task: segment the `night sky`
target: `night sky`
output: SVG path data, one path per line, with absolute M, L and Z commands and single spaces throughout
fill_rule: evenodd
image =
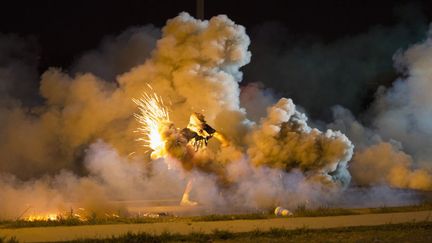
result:
M 38 56 L 38 69 L 41 75 L 47 68 L 54 66 L 66 69 L 78 58 L 87 51 L 97 48 L 103 37 L 117 35 L 131 26 L 142 26 L 148 24 L 153 24 L 158 27 L 162 27 L 167 19 L 174 17 L 181 11 L 186 11 L 195 16 L 195 0 L 174 1 L 160 0 L 133 0 L 129 1 L 10 1 L 3 3 L 0 12 L 0 33 L 7 34 L 12 33 L 31 40 L 37 50 Z M 219 14 L 226 14 L 238 24 L 244 25 L 251 38 L 252 63 L 244 69 L 246 78 L 255 77 L 263 79 L 267 74 L 265 69 L 259 74 L 249 72 L 248 69 L 258 69 L 253 65 L 261 58 L 259 53 L 262 43 L 271 46 L 275 33 L 264 34 L 270 41 L 262 41 L 255 30 L 260 26 L 266 23 L 276 23 L 286 29 L 287 33 L 280 33 L 279 39 L 301 40 L 306 39 L 313 42 L 326 43 L 331 43 L 340 39 L 349 38 L 367 32 L 372 26 L 391 26 L 398 23 L 401 13 L 407 19 L 419 17 L 417 13 L 413 13 L 408 10 L 402 10 L 395 14 L 401 6 L 407 5 L 410 1 L 325 1 L 254 1 L 206 0 L 205 5 L 205 14 L 206 18 Z M 413 5 L 421 10 L 425 22 L 430 22 L 432 15 L 432 1 L 418 1 Z M 370 82 L 382 84 L 391 82 L 396 76 L 388 71 L 384 71 Z M 309 108 L 312 114 L 322 108 L 310 106 L 298 98 L 299 103 Z M 362 105 L 369 100 L 375 89 L 376 84 L 367 95 L 362 97 L 363 101 Z M 281 94 L 296 98 L 295 91 Z M 340 100 L 340 103 L 349 107 L 355 112 L 360 108 L 352 107 Z M 274 79 L 278 80 L 285 77 L 283 75 Z M 279 45 L 283 46 L 287 44 L 282 41 Z M 410 39 L 408 43 L 418 41 Z M 391 63 L 391 55 L 387 55 L 389 60 Z M 279 81 L 271 80 L 272 84 Z
M 129 27 L 148 24 L 153 24 L 159 27 L 163 26 L 166 20 L 175 16 L 183 10 L 195 15 L 195 0 L 170 1 L 164 0 L 131 0 L 127 1 L 10 1 L 3 3 L 0 12 L 0 33 L 14 33 L 24 36 L 30 36 L 35 37 L 41 48 L 41 71 L 50 66 L 68 66 L 75 56 L 86 50 L 95 48 L 104 36 L 117 34 Z M 206 18 L 219 14 L 226 14 L 237 23 L 243 25 L 248 29 L 258 24 L 271 21 L 278 21 L 298 35 L 306 34 L 329 40 L 366 31 L 370 26 L 378 24 L 385 25 L 392 24 L 395 20 L 393 8 L 408 1 L 350 1 L 252 1 L 206 0 L 205 5 L 205 14 Z M 430 0 L 420 3 L 427 16 L 432 16 L 432 10 Z

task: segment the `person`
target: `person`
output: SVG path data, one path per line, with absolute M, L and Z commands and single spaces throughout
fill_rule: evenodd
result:
M 195 153 L 203 150 L 207 148 L 208 142 L 213 136 L 225 147 L 229 145 L 228 141 L 224 135 L 216 131 L 216 130 L 206 123 L 204 115 L 200 113 L 195 112 L 191 114 L 187 127 L 180 131 L 181 135 L 187 142 L 189 146 L 193 147 Z M 193 177 L 187 181 L 188 182 L 182 197 L 180 205 L 187 206 L 193 206 L 197 205 L 197 202 L 192 201 L 189 199 L 189 195 L 192 190 L 193 184 Z
M 216 130 L 206 123 L 204 115 L 200 113 L 195 112 L 190 115 L 189 123 L 187 127 L 181 130 L 181 134 L 185 137 L 190 145 L 194 148 L 195 152 L 206 148 L 210 139 L 214 137 L 221 142 L 222 146 L 228 146 L 228 141 L 225 136 L 218 132 Z

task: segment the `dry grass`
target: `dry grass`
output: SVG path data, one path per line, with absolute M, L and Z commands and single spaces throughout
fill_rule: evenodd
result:
M 49 220 L 27 221 L 23 220 L 9 221 L 0 221 L 0 227 L 7 228 L 39 227 L 60 226 L 90 225 L 113 224 L 137 224 L 167 222 L 189 222 L 212 221 L 246 220 L 275 218 L 276 216 L 271 212 L 266 213 L 234 214 L 210 215 L 187 217 L 178 217 L 171 215 L 163 215 L 158 218 L 142 217 L 130 217 L 104 218 L 92 217 L 85 221 L 82 221 L 74 217 L 69 217 L 61 218 L 58 220 Z M 340 208 L 322 207 L 314 209 L 309 209 L 302 205 L 299 205 L 293 212 L 293 216 L 289 217 L 322 217 L 329 216 L 354 215 L 376 213 L 382 213 L 405 212 L 415 211 L 432 210 L 432 203 L 426 203 L 417 205 L 400 207 L 393 207 L 367 208 L 352 209 Z
M 0 235 L 0 243 L 18 243 L 18 239 L 17 241 L 15 237 L 10 238 L 2 237 Z
M 268 231 L 262 231 L 258 230 L 242 233 L 234 233 L 227 231 L 222 231 L 216 230 L 209 234 L 197 232 L 185 235 L 177 234 L 173 234 L 166 232 L 160 235 L 154 235 L 145 233 L 135 234 L 129 233 L 119 237 L 114 237 L 106 239 L 87 239 L 72 241 L 70 242 L 167 242 L 261 242 L 360 242 L 432 242 L 432 222 L 420 222 L 418 223 L 392 224 L 377 226 L 371 226 L 351 227 L 328 229 L 310 229 L 304 228 L 292 230 L 280 229 L 272 229 Z

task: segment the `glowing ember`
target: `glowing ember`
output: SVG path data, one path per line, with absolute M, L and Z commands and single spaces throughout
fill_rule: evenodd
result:
M 132 99 L 134 103 L 138 106 L 140 113 L 135 114 L 136 119 L 142 125 L 136 130 L 144 136 L 138 139 L 140 141 L 144 141 L 145 145 L 153 150 L 152 157 L 161 157 L 164 153 L 165 142 L 162 136 L 161 131 L 165 125 L 170 122 L 169 114 L 167 109 L 163 102 L 162 98 L 155 93 L 149 94 L 143 93 L 140 99 Z

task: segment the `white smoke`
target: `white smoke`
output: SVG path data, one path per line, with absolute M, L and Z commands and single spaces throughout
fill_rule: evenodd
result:
M 400 51 L 395 55 L 394 59 L 396 68 L 407 78 L 399 78 L 389 90 L 379 92 L 374 109 L 376 116 L 374 120 L 374 125 L 382 136 L 387 139 L 395 139 L 401 142 L 403 146 L 409 153 L 413 154 L 418 161 L 426 165 L 431 163 L 430 159 L 432 155 L 432 141 L 430 138 L 432 134 L 432 124 L 431 120 L 432 116 L 432 99 L 428 91 L 432 88 L 432 72 L 430 68 L 432 65 L 431 54 L 432 56 L 432 37 L 428 36 L 426 40 L 422 43 L 414 45 L 404 52 Z
M 422 43 L 414 45 L 404 52 L 400 51 L 395 55 L 394 59 L 396 68 L 406 77 L 396 80 L 392 87 L 387 90 L 382 89 L 378 92 L 372 113 L 374 115 L 373 124 L 377 131 L 385 140 L 397 140 L 400 144 L 400 148 L 395 149 L 405 151 L 408 155 L 400 154 L 404 152 L 397 152 L 397 156 L 388 158 L 395 163 L 399 163 L 398 167 L 394 167 L 389 173 L 391 178 L 395 178 L 392 183 L 399 187 L 403 187 L 432 190 L 432 163 L 431 159 L 432 153 L 432 141 L 430 138 L 432 134 L 432 99 L 430 98 L 429 91 L 432 87 L 432 73 L 430 70 L 432 63 L 431 59 L 432 53 L 432 39 L 429 34 L 426 40 Z M 390 150 L 389 146 L 385 146 L 385 150 Z
M 335 122 L 329 127 L 340 129 L 348 135 L 356 146 L 356 150 L 349 168 L 355 184 L 363 186 L 379 186 L 388 185 L 394 188 L 408 188 L 422 190 L 432 190 L 432 173 L 429 168 L 418 163 L 412 155 L 404 150 L 403 143 L 393 139 L 385 140 L 381 137 L 377 131 L 370 128 L 365 127 L 355 119 L 349 111 L 341 107 L 336 107 L 334 110 Z
M 103 215 L 110 210 L 118 211 L 123 206 L 114 204 L 111 201 L 122 200 L 151 199 L 160 198 L 169 198 L 173 196 L 180 197 L 184 184 L 179 174 L 168 169 L 165 163 L 161 161 L 156 161 L 150 176 L 146 175 L 150 172 L 141 161 L 135 161 L 122 158 L 113 148 L 102 141 L 98 141 L 90 146 L 85 157 L 85 167 L 88 172 L 88 176 L 78 176 L 68 171 L 63 171 L 53 176 L 45 176 L 39 179 L 22 181 L 10 175 L 0 174 L 0 213 L 0 219 L 15 219 L 32 212 L 41 214 L 46 213 L 67 213 L 71 208 L 75 210 L 79 207 L 83 207 L 88 212 Z

